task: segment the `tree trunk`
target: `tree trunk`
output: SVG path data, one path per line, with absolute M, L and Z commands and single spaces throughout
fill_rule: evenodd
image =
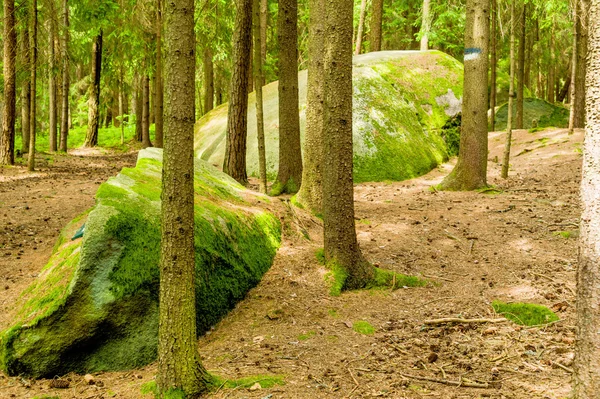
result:
M 569 134 L 573 134 L 575 125 L 575 100 L 577 96 L 576 89 L 577 91 L 576 84 L 578 64 L 578 31 L 577 27 L 578 23 L 578 11 L 577 0 L 576 0 L 572 10 L 574 23 L 573 24 L 573 38 L 572 43 L 573 43 L 571 67 L 570 96 L 570 108 L 568 132 Z
M 510 74 L 508 106 L 507 125 L 506 139 L 501 173 L 501 177 L 505 179 L 508 178 L 512 134 L 513 112 L 514 114 L 513 100 L 515 96 L 514 91 L 515 58 L 515 32 L 516 26 L 515 3 L 516 0 L 511 0 L 510 10 L 511 14 L 510 41 Z
M 4 53 L 3 58 L 4 92 L 4 104 L 2 122 L 2 134 L 0 138 L 0 165 L 14 165 L 14 159 L 15 126 L 16 112 L 16 53 L 17 41 L 15 25 L 15 7 L 14 0 L 4 0 L 4 33 L 3 37 L 4 41 L 3 46 Z
M 157 384 L 159 396 L 163 397 L 174 390 L 182 390 L 185 397 L 196 397 L 206 390 L 211 378 L 200 362 L 197 349 L 195 293 L 194 210 L 194 160 L 193 146 L 195 111 L 195 63 L 194 0 L 173 0 L 166 3 L 165 38 L 166 42 L 165 75 L 166 100 L 165 104 L 166 128 L 163 164 L 161 219 L 162 220 L 160 269 L 158 363 Z
M 577 31 L 577 67 L 575 77 L 575 88 L 574 92 L 575 96 L 574 103 L 574 128 L 583 128 L 585 123 L 586 113 L 585 91 L 586 89 L 586 58 L 588 51 L 588 34 L 589 20 L 590 0 L 576 0 L 578 8 Z
M 598 194 L 600 190 L 600 113 L 596 110 L 600 109 L 600 23 L 589 24 L 588 36 L 589 34 L 589 48 L 586 81 L 585 105 L 587 109 L 586 116 L 581 191 L 582 209 L 579 244 L 579 263 L 577 271 L 577 320 L 573 383 L 574 399 L 597 399 L 600 385 L 600 336 L 597 329 L 600 324 L 600 287 L 598 283 L 600 276 L 600 248 L 598 244 L 600 237 L 600 198 Z M 592 0 L 589 12 L 589 21 L 597 21 L 600 16 L 600 3 Z
M 560 87 L 560 89 L 556 98 L 558 103 L 563 103 L 567 97 L 568 97 L 571 84 L 571 72 L 570 68 L 569 68 L 567 76 L 564 83 L 562 87 L 558 86 L 556 87 Z
M 121 66 L 119 86 L 119 98 L 118 96 L 119 115 L 121 116 L 120 123 L 120 127 L 121 135 L 120 139 L 121 141 L 121 145 L 123 145 L 125 140 L 124 137 L 125 120 L 124 109 L 124 80 L 122 66 Z
M 553 22 L 550 34 L 550 46 L 549 50 L 550 54 L 550 62 L 548 76 L 547 89 L 546 93 L 547 101 L 551 103 L 555 103 L 555 77 L 556 65 L 555 46 L 555 42 L 554 33 L 555 31 Z
M 30 44 L 29 29 L 28 22 L 24 23 L 21 45 L 22 47 L 23 72 L 24 78 L 22 85 L 21 98 L 21 115 L 22 137 L 22 146 L 21 150 L 23 154 L 27 153 L 29 151 L 30 119 L 31 91 L 31 83 L 30 79 L 31 69 Z M 29 13 L 28 10 L 24 16 L 26 22 L 29 18 Z
M 520 26 L 520 33 L 518 53 L 517 83 L 517 100 L 516 121 L 515 125 L 516 129 L 523 129 L 524 103 L 524 91 L 525 59 L 526 25 L 526 19 L 528 7 L 528 4 L 523 4 L 521 21 Z
M 308 47 L 309 54 L 307 92 L 306 123 L 305 134 L 303 174 L 301 187 L 297 197 L 298 201 L 315 214 L 322 214 L 323 174 L 323 133 L 324 103 L 324 59 L 326 50 L 324 38 L 325 34 L 325 0 L 310 0 L 309 7 L 310 13 Z
M 162 0 L 157 0 L 156 23 L 156 59 L 155 82 L 154 110 L 155 118 L 155 140 L 154 145 L 159 148 L 163 148 L 163 99 L 164 95 L 163 88 L 162 53 L 162 42 L 161 38 L 162 34 Z
M 268 12 L 268 0 L 260 0 L 260 26 L 261 30 L 260 34 L 261 38 L 261 58 L 262 56 L 261 62 L 263 66 L 266 64 L 267 48 L 267 34 Z M 262 84 L 264 86 L 266 82 L 264 75 Z M 262 73 L 264 74 L 264 69 Z
M 355 45 L 355 53 L 356 55 L 360 54 L 361 51 L 362 41 L 364 26 L 366 10 L 366 5 L 367 1 L 366 0 L 362 0 L 361 3 L 359 22 L 357 30 L 357 33 Z
M 49 48 L 49 69 L 48 80 L 49 102 L 49 150 L 54 153 L 58 148 L 57 137 L 57 90 L 56 67 L 55 45 L 56 31 L 55 21 L 57 18 L 57 14 L 54 7 L 54 1 L 50 1 L 49 4 L 49 42 L 48 44 Z
M 302 178 L 302 159 L 300 139 L 299 105 L 298 92 L 297 33 L 297 0 L 280 0 L 278 11 L 279 67 L 280 76 L 278 88 L 279 92 L 279 168 L 277 178 L 272 190 L 272 195 L 278 195 L 282 193 L 294 193 L 299 190 Z
M 101 74 L 102 52 L 102 29 L 97 36 L 93 45 L 92 54 L 92 83 L 90 86 L 90 91 L 88 117 L 88 124 L 84 147 L 93 147 L 98 145 L 98 130 L 100 122 L 99 120 L 100 104 L 100 82 Z
M 495 131 L 496 98 L 497 84 L 497 20 L 498 16 L 497 11 L 497 0 L 491 0 L 491 30 L 490 35 L 491 39 L 490 64 L 491 71 L 490 92 L 490 111 L 491 115 L 490 117 L 491 131 Z
M 383 0 L 373 0 L 372 5 L 372 13 L 370 27 L 370 51 L 381 51 L 382 47 L 382 30 L 383 8 Z
M 256 107 L 257 129 L 259 164 L 260 192 L 267 193 L 266 153 L 265 148 L 264 122 L 263 111 L 262 85 L 264 80 L 264 75 L 262 63 L 262 56 L 261 51 L 262 47 L 261 36 L 262 28 L 261 23 L 260 0 L 253 0 L 253 12 L 254 16 L 253 21 L 254 51 L 254 71 Z
M 204 86 L 204 114 L 205 114 L 212 110 L 214 106 L 214 79 L 213 56 L 212 51 L 210 47 L 206 46 L 204 50 L 203 63 L 203 72 L 205 85 Z
M 64 23 L 63 30 L 64 28 L 63 50 L 63 60 L 62 87 L 63 87 L 61 124 L 60 133 L 60 151 L 67 152 L 68 142 L 69 120 L 69 101 L 70 85 L 69 62 L 68 48 L 69 42 L 69 13 L 68 0 L 64 0 L 63 13 L 64 11 Z
M 430 2 L 430 0 L 423 0 L 422 13 L 421 33 L 420 50 L 423 51 L 427 51 L 429 48 L 428 38 L 431 27 Z
M 29 117 L 30 121 L 30 134 L 28 158 L 28 171 L 35 171 L 35 156 L 36 134 L 36 96 L 37 92 L 36 87 L 37 59 L 37 21 L 38 13 L 37 0 L 32 0 L 31 5 L 31 13 L 30 17 L 31 21 L 30 29 L 31 33 L 30 44 L 31 91 L 30 104 L 30 113 Z
M 489 0 L 467 0 L 466 6 L 467 14 L 465 30 L 464 84 L 463 89 L 462 120 L 459 155 L 457 163 L 453 171 L 442 181 L 440 188 L 450 190 L 472 190 L 487 186 L 487 164 L 488 148 L 487 125 L 487 107 L 488 103 L 487 92 L 489 21 Z
M 152 146 L 150 139 L 150 134 L 149 130 L 150 126 L 150 79 L 148 75 L 145 75 L 143 79 L 143 98 L 142 105 L 143 103 L 142 116 L 142 148 L 146 148 Z
M 135 87 L 135 93 L 134 97 L 135 99 L 135 103 L 134 107 L 136 116 L 136 133 L 135 137 L 136 141 L 141 142 L 143 134 L 143 85 L 142 78 L 136 73 L 134 77 Z
M 343 288 L 348 289 L 363 288 L 373 275 L 373 268 L 363 257 L 357 242 L 354 215 L 353 178 L 352 115 L 352 51 L 348 45 L 352 39 L 352 20 L 353 0 L 326 0 L 326 33 L 329 49 L 325 63 L 325 111 L 323 151 L 327 151 L 323 171 L 324 250 L 326 259 L 330 265 L 344 270 L 347 275 Z
M 238 2 L 233 40 L 233 67 L 230 90 L 227 127 L 226 148 L 223 171 L 242 184 L 247 184 L 246 160 L 247 133 L 248 81 L 248 72 L 251 56 L 250 50 L 251 44 L 252 0 L 237 0 Z

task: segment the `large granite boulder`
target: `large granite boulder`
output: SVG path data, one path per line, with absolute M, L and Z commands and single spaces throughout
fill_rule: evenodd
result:
M 154 148 L 141 151 L 135 168 L 126 168 L 116 177 L 110 179 L 99 187 L 96 205 L 82 216 L 72 221 L 61 234 L 51 258 L 36 280 L 22 295 L 16 307 L 14 325 L 0 335 L 0 368 L 10 375 L 24 375 L 36 377 L 51 377 L 72 371 L 85 372 L 134 368 L 154 361 L 157 352 L 161 185 L 162 151 Z M 203 333 L 216 323 L 243 298 L 249 289 L 256 285 L 271 265 L 280 241 L 280 224 L 276 217 L 256 206 L 258 202 L 270 202 L 267 197 L 248 191 L 232 179 L 198 159 L 195 166 L 195 212 L 196 294 L 198 332 Z M 85 221 L 83 238 L 71 239 L 80 228 Z
M 447 150 L 441 130 L 447 120 L 461 112 L 463 75 L 463 66 L 459 61 L 439 51 L 382 51 L 355 56 L 353 63 L 353 84 L 354 90 L 353 115 L 354 163 L 354 177 L 356 182 L 408 179 L 428 172 L 447 158 Z M 228 104 L 223 104 L 210 112 L 196 123 L 195 150 L 198 157 L 218 167 L 222 166 L 225 150 L 225 140 Z M 264 112 L 268 175 L 271 180 L 276 176 L 278 165 L 278 81 L 264 87 Z M 250 176 L 258 176 L 258 157 L 255 108 L 255 96 L 253 92 L 249 95 L 247 169 Z M 307 88 L 307 70 L 299 73 L 299 87 L 301 132 L 304 137 Z

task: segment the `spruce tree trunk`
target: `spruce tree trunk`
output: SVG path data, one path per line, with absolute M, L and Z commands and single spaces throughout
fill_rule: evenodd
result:
M 30 53 L 29 20 L 29 11 L 27 11 L 24 16 L 25 21 L 23 29 L 21 44 L 21 50 L 24 78 L 22 83 L 21 100 L 21 115 L 22 137 L 22 146 L 21 151 L 23 155 L 29 151 L 30 119 L 31 91 L 30 76 L 31 72 L 30 65 L 31 60 Z
M 69 120 L 69 102 L 70 84 L 69 61 L 68 49 L 69 41 L 69 13 L 68 0 L 64 0 L 63 11 L 64 13 L 63 18 L 64 28 L 63 49 L 62 47 L 63 55 L 62 90 L 63 94 L 62 99 L 62 105 L 60 133 L 60 151 L 67 152 L 68 142 Z
M 585 123 L 586 113 L 586 103 L 585 99 L 586 81 L 586 58 L 588 51 L 588 30 L 590 18 L 589 19 L 590 7 L 590 0 L 576 0 L 578 8 L 577 29 L 577 65 L 575 77 L 575 95 L 574 108 L 575 112 L 574 119 L 574 128 L 583 128 Z
M 158 358 L 157 386 L 160 398 L 174 390 L 181 390 L 186 397 L 195 398 L 207 389 L 211 377 L 200 363 L 197 346 L 195 296 L 194 205 L 194 185 L 193 144 L 195 113 L 195 63 L 194 0 L 172 0 L 165 3 L 165 90 L 166 98 L 165 116 L 166 126 L 161 199 L 161 247 L 160 270 Z
M 137 73 L 134 75 L 135 89 L 135 94 L 134 96 L 135 102 L 134 106 L 136 118 L 136 131 L 135 140 L 141 143 L 143 134 L 143 84 L 142 79 Z
M 277 178 L 272 190 L 272 195 L 278 195 L 282 193 L 294 193 L 298 191 L 301 185 L 302 175 L 302 159 L 300 137 L 299 104 L 298 93 L 297 28 L 297 0 L 279 0 L 278 17 L 279 63 L 280 78 L 278 87 L 279 93 L 279 166 Z M 352 44 L 352 36 L 348 42 Z
M 427 51 L 429 48 L 429 44 L 428 40 L 431 27 L 430 2 L 430 0 L 423 0 L 422 11 L 421 34 L 420 51 Z
M 15 7 L 14 0 L 4 0 L 4 21 L 3 48 L 4 52 L 3 57 L 4 97 L 4 104 L 2 122 L 2 134 L 0 138 L 0 165 L 14 165 L 14 159 L 15 126 L 16 112 L 16 52 L 17 42 L 15 22 Z
M 370 27 L 370 51 L 381 51 L 382 47 L 382 30 L 383 8 L 383 0 L 372 0 L 372 11 Z
M 102 47 L 103 35 L 102 31 L 97 35 L 93 45 L 92 54 L 92 83 L 89 92 L 90 96 L 89 99 L 88 124 L 84 147 L 93 147 L 98 145 L 98 130 L 100 123 L 100 82 L 101 74 L 102 52 Z
M 575 100 L 578 94 L 577 92 L 576 84 L 578 64 L 578 31 L 577 27 L 578 15 L 578 9 L 577 2 L 576 0 L 572 11 L 574 23 L 573 24 L 573 42 L 572 56 L 571 67 L 570 98 L 570 109 L 569 120 L 568 133 L 573 135 L 575 124 Z
M 554 36 L 555 30 L 554 22 L 553 22 L 550 34 L 550 46 L 549 50 L 550 54 L 550 63 L 549 67 L 547 87 L 546 94 L 547 101 L 553 104 L 555 101 L 555 79 L 556 67 L 555 44 L 555 40 Z
M 28 171 L 35 171 L 35 155 L 36 133 L 36 96 L 37 92 L 36 87 L 37 59 L 37 21 L 38 13 L 37 0 L 32 0 L 31 4 L 30 27 L 31 34 L 30 43 L 31 92 L 30 103 L 30 115 L 29 113 L 30 124 L 28 162 Z
M 212 51 L 210 47 L 206 46 L 204 50 L 203 59 L 203 72 L 205 85 L 204 86 L 204 115 L 210 111 L 214 108 L 214 79 L 213 56 Z
M 259 170 L 260 192 L 267 193 L 266 153 L 265 146 L 262 87 L 264 79 L 264 74 L 263 70 L 261 48 L 262 50 L 261 34 L 262 30 L 260 8 L 260 0 L 253 0 L 253 25 L 254 47 L 254 71 L 256 107 L 257 129 L 258 150 L 259 160 Z
M 243 185 L 247 184 L 246 157 L 247 137 L 248 79 L 248 70 L 251 58 L 250 50 L 251 46 L 252 0 L 237 0 L 237 9 L 233 41 L 233 62 L 228 111 L 226 149 L 223 167 L 223 171 L 231 176 Z
M 520 33 L 518 53 L 517 83 L 517 104 L 515 129 L 523 129 L 524 99 L 524 89 L 525 67 L 526 22 L 527 12 L 528 8 L 527 4 L 523 4 L 520 28 Z
M 261 38 L 261 56 L 262 58 L 261 62 L 263 66 L 266 64 L 267 48 L 267 35 L 268 13 L 268 0 L 260 0 L 260 26 L 261 30 L 260 34 Z M 264 76 L 262 84 L 264 86 L 266 83 Z
M 297 196 L 298 201 L 315 214 L 322 214 L 323 174 L 323 134 L 324 104 L 324 61 L 326 49 L 325 42 L 325 0 L 309 0 L 309 26 L 308 49 L 309 53 L 308 72 L 306 120 L 302 185 Z
M 326 37 L 328 41 L 328 51 L 325 63 L 325 110 L 323 151 L 328 152 L 324 160 L 323 177 L 324 252 L 328 263 L 344 270 L 348 274 L 343 289 L 363 288 L 373 276 L 373 268 L 364 258 L 359 248 L 356 236 L 354 214 L 353 179 L 352 114 L 352 50 L 348 44 L 352 42 L 353 28 L 352 16 L 353 0 L 326 0 Z
M 497 11 L 497 0 L 491 0 L 491 29 L 490 36 L 491 40 L 490 47 L 490 67 L 491 71 L 490 76 L 490 119 L 491 131 L 495 131 L 496 103 L 497 79 L 497 17 L 498 19 Z
M 57 16 L 54 7 L 54 1 L 50 1 L 49 4 L 50 17 L 49 18 L 49 44 L 48 42 L 49 50 L 49 72 L 48 80 L 49 102 L 49 150 L 54 153 L 58 148 L 57 119 L 57 90 L 56 65 L 55 46 L 54 46 L 56 34 L 55 20 Z
M 361 3 L 358 28 L 357 29 L 357 33 L 355 45 L 355 53 L 356 55 L 360 54 L 361 50 L 363 33 L 365 20 L 366 9 L 366 5 L 367 1 L 366 0 L 362 0 Z
M 124 134 L 125 123 L 124 98 L 124 93 L 125 85 L 124 78 L 123 67 L 121 64 L 120 70 L 119 93 L 118 103 L 119 109 L 119 114 L 121 117 L 120 121 L 121 141 L 121 145 L 123 145 L 125 141 Z
M 163 111 L 164 103 L 163 99 L 164 95 L 163 86 L 162 55 L 162 24 L 163 26 L 162 17 L 162 0 L 157 0 L 156 23 L 156 59 L 155 82 L 154 110 L 155 120 L 155 138 L 154 145 L 159 148 L 163 148 Z
M 442 181 L 440 188 L 450 190 L 473 190 L 487 186 L 487 162 L 488 148 L 487 125 L 487 115 L 488 95 L 487 90 L 488 68 L 489 14 L 489 0 L 467 0 L 466 6 L 467 14 L 465 30 L 464 85 L 463 89 L 462 120 L 459 155 L 457 163 L 452 172 Z
M 514 89 L 515 59 L 515 32 L 516 26 L 515 3 L 516 0 L 511 0 L 511 4 L 510 8 L 511 12 L 510 43 L 510 75 L 508 103 L 507 128 L 505 146 L 502 166 L 501 177 L 505 179 L 508 178 L 512 134 L 512 130 L 514 107 L 514 102 L 513 100 L 515 96 Z
M 573 382 L 574 399 L 597 399 L 600 386 L 600 336 L 597 331 L 600 324 L 600 288 L 598 283 L 600 278 L 600 206 L 600 141 L 600 85 L 600 26 L 597 22 L 600 17 L 600 2 L 592 0 L 589 12 L 589 21 L 595 21 L 589 25 L 589 50 L 586 80 L 587 91 L 585 95 L 586 117 L 581 190 L 582 210 L 579 245 L 579 258 L 577 274 L 577 322 Z
M 142 105 L 143 103 L 142 116 L 142 148 L 146 148 L 152 146 L 150 139 L 150 134 L 149 130 L 150 126 L 150 79 L 148 75 L 143 76 L 143 98 Z

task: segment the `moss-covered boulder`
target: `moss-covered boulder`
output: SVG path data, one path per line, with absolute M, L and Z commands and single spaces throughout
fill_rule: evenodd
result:
M 555 127 L 564 128 L 568 127 L 569 117 L 569 110 L 565 107 L 561 105 L 554 105 L 542 99 L 534 98 L 524 98 L 524 107 L 523 128 L 528 129 L 534 128 Z M 498 110 L 496 114 L 496 130 L 506 130 L 508 112 L 508 104 L 503 104 Z M 513 124 L 516 118 L 516 103 L 513 112 Z
M 157 350 L 160 231 L 160 206 L 162 151 L 155 148 L 141 151 L 135 168 L 126 168 L 116 177 L 110 179 L 98 188 L 96 206 L 69 224 L 62 232 L 50 260 L 37 279 L 22 295 L 16 307 L 14 326 L 0 334 L 0 368 L 10 375 L 26 375 L 36 377 L 50 377 L 72 371 L 88 372 L 134 368 L 155 360 Z M 277 217 L 253 205 L 269 201 L 266 197 L 249 192 L 233 180 L 201 160 L 197 160 L 195 167 L 195 231 L 197 324 L 199 333 L 203 333 L 220 320 L 261 278 L 271 265 L 280 241 L 280 226 Z M 84 221 L 85 225 L 83 238 L 71 239 Z
M 461 112 L 463 67 L 459 61 L 439 51 L 383 51 L 354 56 L 353 67 L 354 98 L 353 105 L 354 176 L 356 182 L 368 181 L 403 180 L 426 173 L 448 157 L 446 145 L 442 137 L 441 129 L 449 118 Z M 220 168 L 224 160 L 227 116 L 227 104 L 223 104 L 210 112 L 196 123 L 195 150 L 198 157 Z M 264 112 L 268 175 L 272 180 L 278 171 L 278 81 L 264 87 Z M 253 92 L 249 95 L 247 163 L 248 175 L 258 176 L 258 157 L 255 108 L 255 96 Z M 307 88 L 307 72 L 299 72 L 299 86 L 301 133 L 304 137 Z
M 502 104 L 508 101 L 508 97 L 510 85 L 510 74 L 499 69 L 497 70 L 496 93 L 496 105 Z M 531 90 L 525 86 L 524 89 L 524 98 L 533 97 Z M 491 92 L 491 88 L 492 87 L 488 86 L 488 92 Z M 491 74 L 489 74 L 490 78 L 488 81 L 492 80 L 491 79 Z M 517 84 L 515 79 L 515 85 Z

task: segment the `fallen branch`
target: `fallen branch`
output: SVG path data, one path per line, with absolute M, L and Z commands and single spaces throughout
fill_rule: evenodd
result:
M 497 323 L 501 323 L 509 321 L 505 318 L 491 319 L 488 318 L 474 319 L 448 318 L 442 318 L 438 319 L 435 319 L 423 321 L 425 325 L 437 325 L 450 323 L 463 324 L 470 324 Z
M 400 374 L 402 377 L 409 378 L 419 380 L 439 383 L 447 385 L 455 386 L 459 387 L 482 388 L 488 388 L 491 386 L 487 383 L 480 383 L 462 380 L 458 381 L 454 381 L 445 379 L 441 379 L 426 377 L 417 376 L 401 373 Z

